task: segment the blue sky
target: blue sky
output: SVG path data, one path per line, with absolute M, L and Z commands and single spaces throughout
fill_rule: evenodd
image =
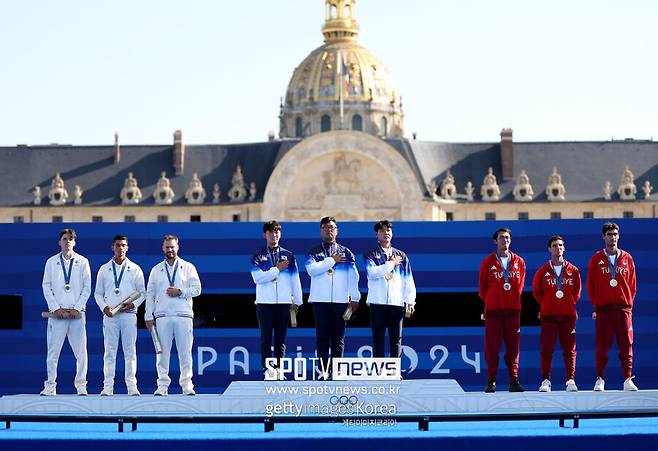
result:
M 108 2 L 75 0 L 43 1 L 34 0 L 2 1 L 0 20 L 0 145 L 63 143 L 77 144 L 111 144 L 115 130 L 119 132 L 122 144 L 170 144 L 175 129 L 183 129 L 185 143 L 232 143 L 264 141 L 269 130 L 278 130 L 279 98 L 283 96 L 294 67 L 323 40 L 320 31 L 325 15 L 324 0 L 243 1 L 207 0 L 115 0 Z M 557 0 L 540 2 L 529 0 L 358 0 L 355 13 L 361 29 L 359 41 L 388 66 L 404 104 L 406 136 L 415 131 L 422 140 L 464 142 L 498 141 L 500 128 L 513 127 L 516 141 L 608 140 L 612 138 L 658 139 L 658 2 L 651 0 Z

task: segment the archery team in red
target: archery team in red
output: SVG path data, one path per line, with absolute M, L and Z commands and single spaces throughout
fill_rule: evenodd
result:
M 616 337 L 624 379 L 623 387 L 624 391 L 638 391 L 632 376 L 633 338 L 632 311 L 636 288 L 635 266 L 631 254 L 618 248 L 619 226 L 610 222 L 603 225 L 602 236 L 606 247 L 594 254 L 589 263 L 586 286 L 589 299 L 594 309 L 595 331 L 596 380 L 593 391 L 605 391 L 604 372 L 613 338 Z M 509 372 L 509 392 L 524 392 L 518 377 L 520 342 L 521 297 L 525 281 L 525 260 L 510 250 L 512 231 L 507 228 L 500 228 L 492 235 L 496 250 L 481 262 L 479 276 L 479 296 L 484 301 L 485 341 L 485 355 L 488 377 L 485 393 L 496 392 L 496 382 L 501 346 L 505 344 L 505 362 Z M 582 284 L 578 268 L 564 258 L 565 240 L 559 235 L 550 236 L 547 244 L 550 260 L 537 270 L 533 278 L 533 294 L 540 306 L 539 316 L 541 321 L 540 342 L 541 378 L 540 392 L 550 392 L 553 350 L 558 337 L 562 348 L 566 374 L 566 391 L 574 392 L 578 390 L 575 381 L 577 303 L 581 295 Z

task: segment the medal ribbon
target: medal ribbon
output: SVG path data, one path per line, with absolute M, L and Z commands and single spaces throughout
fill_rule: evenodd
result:
M 59 257 L 61 265 L 65 283 L 65 285 L 70 285 L 70 281 L 71 277 L 72 269 L 74 258 L 72 257 L 69 262 L 68 273 L 67 272 L 65 267 L 64 260 L 61 253 L 60 253 Z
M 509 267 L 509 266 L 511 262 L 511 253 L 510 256 L 507 267 L 504 266 L 501 257 L 497 255 L 497 258 L 503 272 L 503 276 L 505 283 L 509 283 L 510 274 Z
M 280 247 L 278 247 L 274 250 L 268 248 L 268 255 L 270 259 L 271 263 L 272 268 L 273 267 L 279 262 L 280 258 Z
M 610 259 L 608 257 L 608 263 L 611 279 L 611 280 L 616 279 L 618 257 L 619 253 L 615 254 L 615 255 L 613 264 L 610 263 Z
M 381 248 L 383 255 L 384 253 L 384 260 L 385 262 L 389 260 L 393 255 L 393 251 L 392 247 L 389 247 L 388 250 L 380 246 L 380 250 Z
M 119 289 L 124 273 L 126 266 L 125 264 L 121 266 L 121 270 L 119 274 L 119 277 L 117 278 L 116 266 L 114 260 L 112 260 L 112 265 L 114 280 L 115 289 Z
M 330 245 L 327 249 L 324 244 L 323 242 L 323 250 L 324 254 L 326 257 L 330 257 L 334 255 L 336 253 L 331 251 L 333 251 L 334 244 Z
M 558 291 L 560 291 L 562 287 L 562 279 L 561 275 L 564 269 L 564 262 L 563 264 L 559 274 L 557 272 L 556 267 L 551 264 L 551 266 L 552 268 L 554 273 L 556 286 Z
M 173 270 L 173 276 L 171 276 L 168 269 L 168 265 L 165 260 L 165 268 L 170 287 L 174 287 L 175 285 L 175 280 L 178 268 L 178 262 L 177 260 Z

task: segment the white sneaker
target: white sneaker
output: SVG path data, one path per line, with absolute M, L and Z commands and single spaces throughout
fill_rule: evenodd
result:
M 196 395 L 196 394 L 193 388 L 183 388 L 182 393 L 183 395 L 192 396 Z
M 623 388 L 624 391 L 638 391 L 638 387 L 636 386 L 632 380 L 635 376 L 630 377 L 624 381 Z
M 137 387 L 129 387 L 127 393 L 130 396 L 140 396 L 140 393 Z
M 158 387 L 154 393 L 155 396 L 167 396 L 168 394 L 168 388 L 164 386 L 158 386 Z
M 86 387 L 80 387 L 78 388 L 77 389 L 77 395 L 80 396 L 87 396 L 88 394 Z
M 605 391 L 605 382 L 603 378 L 599 377 L 598 376 L 593 390 L 596 391 Z
M 40 396 L 56 396 L 56 389 L 53 385 L 52 387 L 46 387 L 40 392 Z
M 113 388 L 108 387 L 104 387 L 102 391 L 100 392 L 100 396 L 113 396 Z
M 548 379 L 544 379 L 541 384 L 540 389 L 539 387 L 539 392 L 551 392 L 551 383 Z
M 571 379 L 566 382 L 566 391 L 569 392 L 577 392 L 578 390 L 577 386 L 574 380 L 572 379 Z

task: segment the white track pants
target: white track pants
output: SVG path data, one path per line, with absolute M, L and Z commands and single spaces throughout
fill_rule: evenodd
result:
M 83 313 L 81 318 L 77 319 L 65 319 L 49 318 L 47 328 L 47 379 L 44 383 L 44 388 L 54 388 L 56 385 L 58 361 L 65 339 L 68 338 L 69 343 L 76 359 L 76 374 L 74 382 L 76 389 L 82 389 L 86 388 L 87 382 L 87 338 L 86 340 L 85 314 Z
M 156 319 L 156 325 L 159 338 L 163 349 L 161 354 L 156 354 L 156 364 L 158 376 L 157 383 L 158 387 L 168 387 L 171 382 L 169 375 L 169 369 L 171 350 L 173 341 L 175 340 L 179 362 L 180 372 L 179 384 L 184 389 L 193 389 L 192 376 L 192 355 L 193 333 L 193 319 L 184 317 L 162 317 Z
M 120 338 L 124 357 L 124 369 L 125 381 L 127 388 L 137 388 L 136 372 L 137 360 L 136 353 L 137 323 L 136 314 L 130 313 L 119 313 L 115 316 L 110 318 L 104 315 L 103 320 L 104 348 L 104 365 L 103 369 L 104 377 L 104 387 L 112 390 L 114 383 L 115 371 L 119 340 Z

